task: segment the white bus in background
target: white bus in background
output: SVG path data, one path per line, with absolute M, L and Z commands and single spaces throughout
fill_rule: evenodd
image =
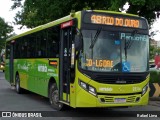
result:
M 5 49 L 2 49 L 0 55 L 0 71 L 1 69 L 4 73 L 5 69 Z

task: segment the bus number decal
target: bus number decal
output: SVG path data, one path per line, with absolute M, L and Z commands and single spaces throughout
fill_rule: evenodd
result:
M 44 63 L 44 65 L 39 64 L 41 65 L 38 65 L 38 71 L 41 72 L 47 72 L 47 67 Z
M 113 91 L 113 88 L 109 87 L 101 87 L 100 86 L 99 91 L 105 91 L 109 92 Z

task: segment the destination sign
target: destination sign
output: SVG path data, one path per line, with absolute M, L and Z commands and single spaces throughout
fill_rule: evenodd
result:
M 92 13 L 88 13 L 86 14 L 85 14 L 83 18 L 85 23 L 99 24 L 106 25 L 116 26 L 125 27 L 136 28 L 140 28 L 147 29 L 147 24 L 145 20 L 143 19 L 137 18 L 139 17 L 134 17 L 121 15 L 109 14 L 104 14 Z
M 119 26 L 130 27 L 139 28 L 140 26 L 140 20 L 131 19 L 127 18 L 118 17 L 114 17 L 99 15 L 91 15 L 91 21 L 92 23 L 101 24 L 112 25 Z
M 85 66 L 90 67 L 94 66 L 97 67 L 104 67 L 102 68 L 111 67 L 109 68 L 113 67 L 113 61 L 109 60 L 96 60 L 90 59 L 86 59 L 86 63 Z

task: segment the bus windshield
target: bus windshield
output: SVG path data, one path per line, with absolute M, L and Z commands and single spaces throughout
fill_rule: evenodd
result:
M 138 33 L 133 33 L 117 32 L 101 30 L 100 30 L 97 35 L 97 30 L 82 30 L 83 40 L 83 48 L 81 52 L 80 51 L 79 62 L 80 68 L 91 71 L 102 72 L 144 72 L 148 70 L 148 66 L 147 64 L 149 47 L 148 49 L 149 41 L 148 35 L 146 35 Z

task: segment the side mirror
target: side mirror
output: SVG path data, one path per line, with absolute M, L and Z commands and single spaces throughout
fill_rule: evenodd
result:
M 75 35 L 75 49 L 76 51 L 80 51 L 82 47 L 82 39 L 80 35 Z

